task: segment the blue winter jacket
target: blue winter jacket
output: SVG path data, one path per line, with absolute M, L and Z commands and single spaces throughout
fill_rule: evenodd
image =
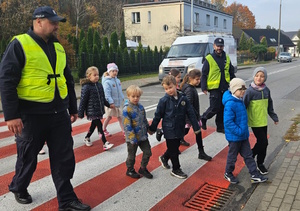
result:
M 158 124 L 162 118 L 162 126 L 165 139 L 180 139 L 184 137 L 185 123 L 186 125 L 185 119 L 186 115 L 187 115 L 193 127 L 195 133 L 200 132 L 200 127 L 196 118 L 196 115 L 192 106 L 186 96 L 179 92 L 177 101 L 173 96 L 169 96 L 168 94 L 161 98 L 158 104 L 153 121 L 149 129 L 152 131 L 156 131 Z
M 242 99 L 238 99 L 232 95 L 230 91 L 226 91 L 223 95 L 222 104 L 223 102 L 224 108 L 224 122 L 225 136 L 228 141 L 240 141 L 247 140 L 249 137 L 248 120 L 247 115 L 247 111 Z
M 109 103 L 110 104 L 114 104 L 116 108 L 117 107 L 121 107 L 122 103 L 124 99 L 124 95 L 123 94 L 120 80 L 117 77 L 113 78 L 109 76 L 105 76 L 107 77 L 102 77 L 102 82 L 105 94 L 106 99 Z

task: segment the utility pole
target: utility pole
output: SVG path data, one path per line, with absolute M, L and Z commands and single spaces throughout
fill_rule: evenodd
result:
M 282 0 L 280 0 L 280 4 L 279 17 L 279 22 L 278 37 L 278 44 L 277 55 L 277 59 L 278 61 L 280 50 L 280 40 L 281 26 L 281 12 Z
M 193 0 L 191 0 L 191 32 L 193 32 Z

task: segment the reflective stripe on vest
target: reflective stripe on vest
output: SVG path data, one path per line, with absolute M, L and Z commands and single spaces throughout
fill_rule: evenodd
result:
M 18 98 L 30 101 L 46 103 L 50 102 L 54 99 L 56 83 L 58 88 L 61 99 L 65 99 L 68 93 L 66 82 L 64 75 L 64 69 L 66 65 L 66 55 L 64 50 L 62 46 L 57 42 L 54 43 L 56 54 L 56 65 L 54 73 L 50 63 L 47 56 L 43 50 L 28 34 L 24 34 L 13 37 L 18 39 L 23 49 L 25 56 L 25 63 L 24 67 L 22 71 L 21 79 L 17 88 Z
M 221 73 L 220 69 L 218 65 L 212 56 L 210 54 L 206 56 L 206 60 L 208 61 L 209 65 L 209 72 L 207 80 L 207 90 L 218 89 L 220 84 L 221 77 Z M 230 60 L 229 56 L 226 55 L 226 62 L 224 70 L 225 75 L 225 79 L 229 84 L 230 80 L 229 68 L 230 66 Z

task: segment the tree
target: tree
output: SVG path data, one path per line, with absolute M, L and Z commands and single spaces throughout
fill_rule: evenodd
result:
M 79 27 L 79 22 L 82 17 L 86 14 L 86 0 L 72 0 L 72 5 L 74 9 L 75 10 L 71 10 L 74 12 L 75 22 L 76 31 L 75 32 L 75 36 L 77 39 Z
M 109 50 L 109 46 L 108 39 L 105 35 L 103 38 L 103 42 L 102 42 L 103 44 L 102 49 L 103 47 L 106 51 L 107 53 Z
M 247 50 L 248 48 L 247 44 L 247 40 L 245 36 L 244 32 L 243 32 L 240 38 L 239 45 L 239 50 Z
M 256 44 L 258 45 L 254 45 L 250 50 L 251 53 L 254 53 L 257 62 L 260 61 L 261 61 L 263 54 L 265 54 L 267 51 L 267 47 L 265 47 L 265 46 L 261 44 Z
M 250 37 L 247 41 L 248 50 L 249 49 L 251 49 L 254 45 L 254 41 L 252 37 Z
M 118 42 L 118 37 L 116 32 L 115 31 L 111 34 L 110 41 L 110 46 L 112 46 L 113 52 L 117 52 L 118 46 L 119 45 Z
M 227 5 L 227 1 L 225 0 L 211 0 L 211 3 L 215 5 L 216 5 L 217 9 L 221 11 L 224 11 L 224 9 Z
M 94 32 L 93 39 L 93 45 L 97 45 L 98 49 L 101 49 L 101 39 L 98 31 L 95 30 Z
M 102 74 L 101 75 L 106 71 L 106 66 L 108 63 L 108 57 L 107 52 L 103 47 L 100 51 L 100 56 L 99 60 L 100 64 L 99 69 L 100 67 L 99 71 L 99 75 L 101 71 Z
M 88 52 L 92 52 L 93 50 L 93 29 L 90 27 L 89 27 L 87 35 L 87 50 Z
M 268 46 L 267 41 L 265 36 L 263 36 L 260 41 L 260 44 L 266 47 L 267 49 Z
M 124 71 L 125 73 L 129 72 L 129 71 L 132 67 L 129 54 L 128 51 L 127 47 L 126 49 L 125 47 L 123 50 L 123 65 Z
M 122 31 L 120 39 L 120 46 L 123 51 L 125 48 L 127 48 L 126 40 L 125 33 L 126 32 Z
M 256 25 L 255 17 L 254 16 L 247 6 L 244 6 L 241 4 L 234 2 L 229 6 L 224 9 L 225 12 L 231 14 L 233 17 L 233 25 L 243 29 L 254 29 Z

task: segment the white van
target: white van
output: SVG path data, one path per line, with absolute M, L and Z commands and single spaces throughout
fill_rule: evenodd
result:
M 208 53 L 213 53 L 213 43 L 216 38 L 220 37 L 224 39 L 224 50 L 230 58 L 231 62 L 235 69 L 235 73 L 237 70 L 237 64 L 236 43 L 232 35 L 220 34 L 202 34 L 198 35 L 178 37 L 173 43 L 167 55 L 162 62 L 159 67 L 159 81 L 162 81 L 163 77 L 168 74 L 172 68 L 177 68 L 181 73 L 182 78 L 191 70 L 195 68 L 202 70 L 202 61 Z

